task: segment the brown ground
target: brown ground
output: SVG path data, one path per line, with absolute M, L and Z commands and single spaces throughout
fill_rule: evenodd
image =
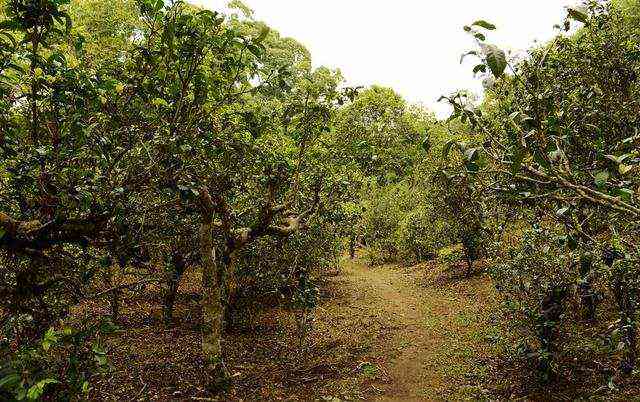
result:
M 356 263 L 345 265 L 345 277 L 355 289 L 358 296 L 351 304 L 351 308 L 359 308 L 388 332 L 377 331 L 368 357 L 377 363 L 386 380 L 377 386 L 376 399 L 385 401 L 406 400 L 446 400 L 482 397 L 480 381 L 484 375 L 480 361 L 486 357 L 485 339 L 488 326 L 482 317 L 493 297 L 490 284 L 485 278 L 474 278 L 468 281 L 452 282 L 437 287 L 432 281 L 425 286 L 424 273 L 433 270 L 433 266 L 424 265 L 408 269 L 389 266 L 369 268 Z M 343 324 L 348 327 L 353 326 L 348 319 Z
M 164 329 L 160 321 L 158 293 L 151 290 L 146 295 L 129 299 L 120 324 L 125 330 L 108 341 L 114 371 L 99 378 L 92 393 L 93 398 L 103 400 L 359 400 L 452 400 L 481 398 L 485 393 L 481 386 L 487 373 L 484 362 L 489 356 L 489 341 L 495 332 L 485 317 L 495 298 L 487 278 L 481 277 L 436 285 L 433 281 L 425 280 L 425 272 L 432 272 L 434 267 L 426 265 L 410 268 L 387 266 L 369 268 L 358 262 L 345 261 L 340 273 L 324 283 L 322 302 L 315 314 L 315 325 L 302 351 L 298 346 L 294 314 L 281 307 L 256 312 L 246 318 L 247 326 L 227 334 L 225 340 L 228 367 L 233 376 L 233 386 L 226 396 L 215 399 L 203 390 L 202 365 L 199 355 L 199 312 L 197 299 L 199 278 L 195 273 L 184 280 L 176 313 L 177 325 L 172 329 Z

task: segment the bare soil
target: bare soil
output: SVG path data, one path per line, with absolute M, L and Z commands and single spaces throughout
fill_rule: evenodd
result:
M 327 278 L 322 287 L 322 302 L 315 312 L 313 331 L 300 348 L 293 312 L 280 306 L 246 312 L 241 324 L 226 334 L 224 345 L 227 352 L 227 365 L 233 377 L 233 385 L 224 396 L 210 396 L 201 386 L 205 383 L 199 351 L 199 273 L 190 273 L 182 284 L 176 310 L 176 326 L 167 330 L 160 320 L 160 295 L 157 288 L 149 288 L 144 295 L 131 295 L 124 303 L 123 315 L 119 324 L 124 330 L 107 341 L 114 370 L 95 379 L 92 400 L 156 400 L 160 401 L 213 400 L 247 401 L 258 400 L 322 401 L 355 400 L 403 401 L 481 399 L 487 394 L 482 385 L 487 374 L 486 363 L 491 355 L 490 340 L 494 330 L 485 313 L 495 298 L 488 279 L 481 275 L 467 280 L 431 281 L 425 274 L 433 271 L 433 266 L 428 264 L 407 268 L 393 266 L 369 267 L 358 261 L 344 261 L 338 274 Z

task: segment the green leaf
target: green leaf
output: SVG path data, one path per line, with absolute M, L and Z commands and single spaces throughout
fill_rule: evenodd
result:
M 488 30 L 495 30 L 496 28 L 496 26 L 484 20 L 478 20 L 471 25 L 474 26 L 478 26 L 484 28 Z
M 442 153 L 443 158 L 448 158 L 448 156 L 451 150 L 452 146 L 456 144 L 456 141 L 454 140 L 450 140 L 444 145 Z
M 511 168 L 511 172 L 514 176 L 515 175 L 520 171 L 524 157 L 524 152 L 521 150 L 517 150 L 512 159 Z
M 169 105 L 166 100 L 165 100 L 161 98 L 155 98 L 152 100 L 152 104 L 156 106 L 161 106 L 168 107 Z
M 597 187 L 601 189 L 605 187 L 608 181 L 610 176 L 608 171 L 605 170 L 600 172 L 596 174 L 595 179 L 595 183 Z
M 19 374 L 13 373 L 15 374 L 10 374 L 0 379 L 0 388 L 11 388 L 18 384 L 21 380 L 21 376 Z
M 568 7 L 567 9 L 569 18 L 583 23 L 586 24 L 588 23 L 588 18 L 589 18 L 588 14 L 584 8 L 576 8 Z
M 624 165 L 626 164 L 620 163 L 618 167 L 619 173 L 624 176 L 634 169 L 634 166 Z
M 49 328 L 46 332 L 43 338 L 42 345 L 42 347 L 44 351 L 48 351 L 52 345 L 53 345 L 58 341 L 58 337 L 57 334 L 53 328 Z
M 260 43 L 264 41 L 268 35 L 270 31 L 270 28 L 266 26 L 263 26 L 259 35 L 254 41 L 256 43 Z
M 59 383 L 59 381 L 55 379 L 50 378 L 46 379 L 40 381 L 34 385 L 30 387 L 27 393 L 27 398 L 31 400 L 36 400 L 40 398 L 44 393 L 44 391 L 47 385 Z
M 3 30 L 16 30 L 20 28 L 20 23 L 16 20 L 11 20 L 7 19 L 9 20 L 0 21 L 0 29 Z
M 485 56 L 486 62 L 494 76 L 497 78 L 501 77 L 504 73 L 506 69 L 507 65 L 506 55 L 505 52 L 494 45 L 481 44 L 482 50 Z
M 378 367 L 372 363 L 366 362 L 360 366 L 362 373 L 368 376 L 372 376 L 376 374 L 378 371 Z
M 480 65 L 476 65 L 473 70 L 473 74 L 478 74 L 479 72 L 486 73 L 486 65 L 482 64 L 478 64 Z
M 432 144 L 431 143 L 430 138 L 427 134 L 422 142 L 421 146 L 424 151 L 428 153 L 431 148 Z M 1 235 L 0 237 L 1 239 Z
M 92 350 L 96 355 L 106 355 L 106 351 L 104 349 L 101 345 L 96 343 L 96 344 L 93 345 Z
M 16 72 L 24 74 L 26 71 L 24 68 L 14 63 L 10 63 L 7 65 L 7 69 L 8 68 L 15 70 Z
M 617 190 L 616 193 L 620 198 L 626 202 L 630 202 L 631 201 L 634 194 L 634 191 L 626 188 L 622 188 Z
M 471 148 L 467 150 L 466 150 L 464 154 L 465 159 L 469 161 L 475 161 L 478 157 L 478 148 Z
M 254 56 L 259 57 L 261 56 L 262 52 L 259 46 L 253 45 L 254 44 L 249 44 L 247 47 L 248 49 Z
M 98 355 L 96 355 L 95 358 L 99 366 L 106 366 L 108 362 L 106 356 Z
M 0 239 L 2 239 L 6 233 L 5 229 L 1 228 L 0 229 Z
M 107 365 L 108 363 L 106 352 L 103 347 L 99 344 L 98 345 L 97 343 L 93 345 L 92 350 L 94 354 L 94 357 L 97 362 L 99 366 L 103 367 Z
M 482 42 L 486 40 L 486 36 L 483 34 L 479 32 L 475 32 L 473 35 L 477 40 L 482 41 Z
M 640 51 L 636 50 L 637 51 L 632 51 L 626 54 L 627 59 L 628 59 L 635 62 L 640 61 Z
M 539 152 L 535 152 L 534 155 L 534 160 L 542 167 L 546 169 L 548 169 L 550 168 L 550 164 L 548 162 Z

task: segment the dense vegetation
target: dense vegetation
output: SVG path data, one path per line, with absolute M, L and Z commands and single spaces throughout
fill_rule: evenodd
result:
M 313 67 L 306 48 L 253 19 L 251 11 L 236 1 L 229 16 L 177 1 L 145 0 L 6 0 L 0 22 L 0 399 L 79 399 L 88 397 L 96 373 L 109 371 L 109 351 L 104 342 L 117 331 L 124 294 L 158 286 L 162 293 L 164 326 L 175 325 L 174 307 L 181 280 L 188 271 L 201 272 L 201 352 L 208 380 L 204 385 L 212 395 L 230 387 L 232 379 L 225 364 L 225 330 L 244 321 L 268 293 L 294 310 L 302 348 L 313 321 L 310 316 L 319 299 L 319 278 L 338 267 L 341 256 L 361 250 L 368 264 L 396 263 L 411 265 L 433 260 L 458 280 L 487 273 L 504 302 L 500 311 L 487 311 L 500 317 L 502 359 L 516 366 L 523 378 L 534 372 L 539 380 L 528 387 L 551 391 L 560 378 L 583 368 L 604 373 L 602 384 L 613 390 L 631 383 L 638 372 L 637 327 L 640 292 L 638 228 L 640 213 L 640 83 L 640 8 L 635 1 L 590 1 L 569 10 L 553 41 L 531 49 L 526 56 L 512 57 L 488 41 L 495 26 L 482 19 L 464 28 L 479 45 L 465 56 L 479 60 L 472 72 L 485 80 L 485 97 L 480 103 L 464 91 L 442 97 L 454 110 L 445 122 L 419 106 L 408 104 L 389 87 L 346 88 L 339 71 Z M 110 314 L 101 317 L 86 310 L 94 302 L 107 303 Z

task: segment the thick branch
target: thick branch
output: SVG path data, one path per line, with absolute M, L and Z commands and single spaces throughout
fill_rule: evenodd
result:
M 59 244 L 77 244 L 84 245 L 88 243 L 89 239 L 95 238 L 99 232 L 103 230 L 109 217 L 108 215 L 104 215 L 79 219 L 68 219 L 61 222 L 52 221 L 44 224 L 37 220 L 31 221 L 19 221 L 0 211 L 0 228 L 5 232 L 0 238 L 0 247 L 5 247 L 19 252 L 26 250 L 42 250 L 47 249 Z
M 314 201 L 310 208 L 299 214 L 291 212 L 285 214 L 284 222 L 280 225 L 274 225 L 273 221 L 277 213 L 281 212 L 286 206 L 273 207 L 268 210 L 264 211 L 262 216 L 258 224 L 250 228 L 244 228 L 236 231 L 235 242 L 236 247 L 241 247 L 261 237 L 268 236 L 288 237 L 305 229 L 308 218 L 318 209 L 320 202 L 320 187 L 318 186 L 314 197 Z M 273 203 L 267 203 L 268 205 Z

